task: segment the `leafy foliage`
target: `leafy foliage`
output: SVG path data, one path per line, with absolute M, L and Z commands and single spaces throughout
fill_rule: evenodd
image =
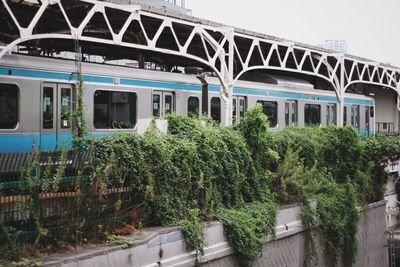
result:
M 204 236 L 204 229 L 203 225 L 199 221 L 197 216 L 198 211 L 194 210 L 189 218 L 179 221 L 178 224 L 184 236 L 187 245 L 189 249 L 196 251 L 196 265 L 198 265 L 200 257 L 204 255 L 204 247 L 205 243 Z
M 279 165 L 276 172 L 276 177 L 274 187 L 276 191 L 279 203 L 295 202 L 300 201 L 305 201 L 312 198 L 319 189 L 325 178 L 326 174 L 324 170 L 318 169 L 315 165 L 312 167 L 305 167 L 303 159 L 300 159 L 298 152 L 293 152 L 289 147 L 283 160 Z
M 218 211 L 217 218 L 222 222 L 229 241 L 241 257 L 242 263 L 245 266 L 250 266 L 253 260 L 260 256 L 268 235 L 274 235 L 275 231 L 277 208 L 275 203 L 272 200 L 267 202 L 254 202 L 246 205 L 238 209 L 229 209 L 223 208 Z
M 84 106 L 83 102 L 84 90 L 84 86 L 83 77 L 81 73 L 77 74 L 76 98 L 74 111 L 70 115 L 73 127 L 72 126 L 73 131 L 74 143 L 75 147 L 80 148 L 86 144 L 85 137 L 88 131 L 86 126 Z
M 357 229 L 357 224 L 359 217 L 359 212 L 357 208 L 357 195 L 354 187 L 350 181 L 341 186 L 331 180 L 326 180 L 316 198 L 317 204 L 315 209 L 307 205 L 303 210 L 302 219 L 305 226 L 312 231 L 318 231 L 323 241 L 325 256 L 328 262 L 329 266 L 336 266 L 339 256 L 343 256 L 345 266 L 350 266 L 355 263 L 357 250 L 357 241 L 356 237 Z M 314 260 L 315 254 L 310 255 L 311 260 Z M 312 253 L 315 253 L 315 249 L 312 248 Z
M 351 127 L 301 128 L 288 128 L 278 132 L 268 131 L 268 120 L 259 105 L 249 111 L 239 124 L 228 128 L 222 127 L 209 120 L 197 119 L 174 115 L 168 117 L 168 134 L 162 134 L 151 128 L 145 135 L 118 133 L 106 138 L 92 139 L 82 139 L 84 132 L 82 127 L 76 135 L 78 150 L 86 149 L 89 156 L 86 164 L 72 182 L 65 177 L 66 168 L 66 153 L 57 164 L 51 157 L 43 167 L 36 157 L 21 175 L 21 181 L 26 185 L 20 193 L 33 196 L 27 203 L 18 203 L 29 208 L 35 221 L 36 241 L 55 239 L 59 241 L 76 243 L 98 238 L 106 232 L 112 232 L 120 220 L 140 228 L 144 225 L 180 225 L 189 247 L 201 254 L 204 244 L 204 235 L 200 221 L 217 218 L 222 221 L 229 240 L 246 264 L 250 264 L 260 253 L 268 234 L 273 234 L 275 226 L 277 201 L 281 203 L 315 200 L 316 206 L 305 206 L 302 217 L 303 223 L 311 230 L 307 233 L 311 238 L 316 232 L 325 240 L 324 247 L 329 253 L 332 266 L 342 255 L 348 265 L 354 264 L 357 247 L 355 240 L 358 217 L 357 205 L 381 199 L 387 177 L 385 166 L 390 162 L 400 159 L 400 140 L 396 138 L 378 136 L 369 138 L 360 137 Z M 73 201 L 69 203 L 68 224 L 61 233 L 47 230 L 44 218 L 40 217 L 40 194 L 54 194 L 65 191 L 74 193 Z M 0 239 L 7 240 L 18 234 L 18 229 L 0 228 Z M 81 106 L 75 120 L 76 128 L 83 117 L 83 106 Z M 315 253 L 315 245 L 311 242 L 308 246 L 309 253 Z M 111 220 L 99 220 L 99 218 L 119 218 Z M 19 258 L 17 254 L 8 258 Z M 60 222 L 66 218 L 57 218 Z M 315 263 L 315 257 L 309 257 Z

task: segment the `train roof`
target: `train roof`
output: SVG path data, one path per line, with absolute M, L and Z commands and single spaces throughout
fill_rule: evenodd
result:
M 112 65 L 88 62 L 82 62 L 82 73 L 100 76 L 108 76 L 121 78 L 126 77 L 147 80 L 172 81 L 176 83 L 189 84 L 201 84 L 201 82 L 197 79 L 195 75 L 188 75 L 179 73 L 151 70 L 135 68 L 124 66 Z M 76 68 L 75 61 L 62 59 L 29 56 L 25 55 L 18 55 L 14 54 L 12 55 L 6 55 L 0 59 L 0 65 L 5 66 L 19 68 L 28 68 L 37 70 L 62 72 L 71 73 L 76 73 Z
M 140 69 L 128 67 L 101 64 L 97 63 L 82 62 L 82 73 L 103 76 L 121 78 L 129 78 L 153 81 L 153 80 L 184 84 L 197 85 L 201 85 L 200 81 L 194 74 L 188 74 Z M 334 91 L 322 90 L 314 89 L 311 83 L 301 79 L 268 74 L 263 82 L 259 82 L 238 80 L 235 84 L 235 88 L 241 88 L 254 89 L 264 91 L 268 89 L 289 91 L 295 93 L 311 94 L 316 93 L 328 96 L 336 95 Z M 76 73 L 76 68 L 75 61 L 62 59 L 39 57 L 13 54 L 7 55 L 0 59 L 0 65 L 8 67 L 31 69 L 45 71 L 51 71 L 67 73 Z M 215 77 L 206 76 L 204 79 L 210 86 L 219 87 L 221 82 Z M 353 94 L 347 93 L 346 96 L 359 99 L 371 99 L 371 97 L 358 94 Z

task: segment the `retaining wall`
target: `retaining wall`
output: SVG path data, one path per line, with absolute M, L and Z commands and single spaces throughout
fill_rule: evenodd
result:
M 125 240 L 134 244 L 130 247 L 122 250 L 121 245 L 107 246 L 99 246 L 53 255 L 43 259 L 44 266 L 83 267 L 118 267 L 161 266 L 165 267 L 170 266 L 179 267 L 195 265 L 195 252 L 188 252 L 182 235 L 177 228 L 148 228 L 142 232 L 129 237 Z M 301 206 L 296 204 L 280 207 L 277 219 L 276 239 L 272 240 L 265 245 L 261 258 L 255 261 L 253 266 L 284 266 L 288 267 L 303 266 L 305 256 L 304 251 L 305 235 L 300 216 Z M 368 206 L 367 211 L 361 213 L 361 218 L 358 224 L 358 237 L 359 246 L 356 266 L 370 267 L 383 266 L 388 266 L 387 257 L 387 251 L 384 247 L 386 240 L 384 234 L 386 227 L 386 211 L 385 200 Z M 205 255 L 201 259 L 203 266 L 212 267 L 238 266 L 237 260 L 234 251 L 230 246 L 223 232 L 222 224 L 218 222 L 206 223 L 206 240 Z M 319 265 L 326 266 L 322 256 Z

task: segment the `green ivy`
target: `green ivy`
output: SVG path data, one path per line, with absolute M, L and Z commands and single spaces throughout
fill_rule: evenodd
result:
M 275 235 L 275 230 L 277 210 L 277 204 L 272 200 L 268 202 L 254 202 L 237 209 L 229 209 L 223 208 L 218 211 L 217 217 L 222 223 L 224 227 L 224 230 L 230 243 L 239 255 L 243 266 L 251 266 L 251 264 L 256 258 L 261 256 L 262 249 L 267 240 L 267 235 Z
M 62 153 L 61 164 L 53 167 L 54 159 L 50 158 L 47 166 L 40 166 L 37 155 L 21 175 L 21 194 L 32 194 L 32 203 L 20 203 L 31 206 L 39 241 L 45 238 L 74 244 L 98 238 L 107 231 L 112 231 L 118 222 L 99 222 L 99 218 L 124 218 L 125 222 L 134 224 L 138 228 L 143 226 L 179 224 L 189 247 L 201 254 L 204 244 L 203 231 L 200 222 L 217 218 L 222 221 L 228 239 L 246 264 L 250 264 L 261 253 L 267 234 L 274 234 L 277 202 L 283 203 L 316 201 L 316 206 L 305 206 L 302 216 L 303 224 L 309 228 L 308 236 L 320 235 L 332 266 L 342 256 L 350 266 L 354 263 L 357 250 L 356 235 L 358 216 L 357 205 L 382 199 L 387 176 L 384 168 L 389 162 L 400 159 L 400 138 L 378 136 L 366 138 L 360 136 L 350 127 L 325 127 L 287 128 L 279 132 L 268 131 L 268 120 L 259 105 L 247 111 L 246 117 L 233 127 L 222 127 L 209 119 L 195 119 L 174 115 L 168 116 L 168 134 L 163 134 L 152 128 L 143 135 L 118 133 L 106 138 L 90 139 L 84 138 L 83 105 L 80 100 L 83 93 L 83 82 L 79 78 L 77 111 L 73 116 L 78 148 L 85 148 L 89 156 L 85 165 L 73 182 L 63 182 L 66 170 L 66 152 Z M 64 187 L 76 194 L 65 216 L 71 216 L 61 234 L 46 230 L 39 215 L 38 194 L 61 192 Z M 120 192 L 111 200 L 108 196 L 108 189 L 129 188 L 129 198 L 122 198 Z M 307 244 L 308 252 L 315 255 L 315 243 Z M 6 229 L 8 237 L 18 234 L 18 229 Z M 0 237 L 6 233 L 1 228 Z
M 194 211 L 188 219 L 185 219 L 178 222 L 179 227 L 182 232 L 183 236 L 184 236 L 187 247 L 191 250 L 196 250 L 196 265 L 200 264 L 199 263 L 200 257 L 204 255 L 205 236 L 204 229 L 203 225 L 199 222 L 198 215 L 198 210 L 194 210 Z
M 72 128 L 74 146 L 81 149 L 85 146 L 86 142 L 85 138 L 88 132 L 86 124 L 83 100 L 84 94 L 84 88 L 83 75 L 80 73 L 77 74 L 76 96 L 76 100 L 74 110 L 71 114 Z
M 326 179 L 316 197 L 316 205 L 315 209 L 306 204 L 302 211 L 302 220 L 304 225 L 311 231 L 319 233 L 323 244 L 325 257 L 329 266 L 336 266 L 338 261 L 339 256 L 341 256 L 346 266 L 351 266 L 355 263 L 357 251 L 357 240 L 356 236 L 357 230 L 357 225 L 359 218 L 359 211 L 357 208 L 357 194 L 354 186 L 351 182 L 347 182 L 343 185 L 339 185 L 332 180 Z M 314 241 L 312 239 L 308 245 L 308 257 L 311 262 L 315 262 L 316 258 L 316 253 Z M 312 238 L 310 232 L 308 237 Z

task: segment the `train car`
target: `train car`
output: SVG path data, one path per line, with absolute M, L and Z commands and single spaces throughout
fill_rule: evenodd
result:
M 223 121 L 225 117 L 225 103 L 220 97 L 220 87 L 218 79 L 211 77 L 199 78 L 195 75 L 137 69 L 127 67 L 83 62 L 81 66 L 84 83 L 84 101 L 85 118 L 89 134 L 95 137 L 107 136 L 117 131 L 141 133 L 145 132 L 154 116 L 162 123 L 165 116 L 172 113 L 193 116 L 209 116 L 217 121 Z M 76 98 L 76 61 L 70 60 L 13 54 L 4 56 L 0 61 L 0 153 L 17 152 L 28 152 L 38 149 L 47 151 L 62 148 L 66 142 L 71 147 L 72 133 L 71 116 Z M 247 109 L 254 106 L 258 103 L 262 105 L 264 113 L 268 116 L 271 129 L 281 129 L 288 126 L 328 125 L 337 123 L 336 112 L 338 101 L 334 92 L 314 89 L 313 85 L 299 79 L 271 76 L 272 83 L 239 81 L 235 84 L 233 104 L 233 123 L 239 122 L 245 115 Z M 346 125 L 351 125 L 362 134 L 369 135 L 374 133 L 374 99 L 362 95 L 346 94 L 344 120 Z

